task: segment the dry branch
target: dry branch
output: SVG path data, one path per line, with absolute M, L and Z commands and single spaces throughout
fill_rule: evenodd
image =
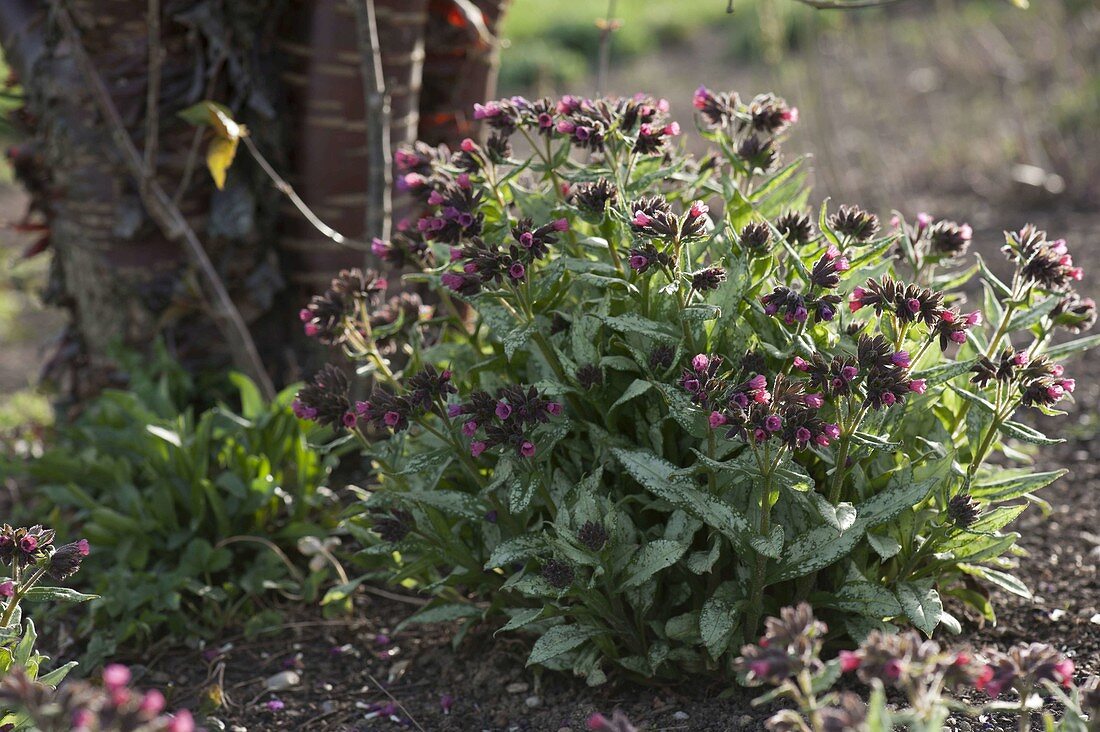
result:
M 53 16 L 69 43 L 73 60 L 85 78 L 97 107 L 105 120 L 124 162 L 140 185 L 141 197 L 148 213 L 169 239 L 182 242 L 186 253 L 199 271 L 215 322 L 230 348 L 236 366 L 249 375 L 267 398 L 274 398 L 275 390 L 249 331 L 198 237 L 180 210 L 150 173 L 123 122 L 108 90 L 84 49 L 79 31 L 66 8 L 60 2 L 53 4 Z

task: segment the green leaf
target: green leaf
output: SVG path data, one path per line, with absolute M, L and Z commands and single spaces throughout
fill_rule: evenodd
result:
M 396 494 L 401 500 L 409 500 L 433 507 L 444 512 L 461 516 L 471 519 L 480 520 L 484 515 L 485 511 L 481 503 L 475 496 L 454 490 L 414 490 Z
M 981 408 L 985 411 L 991 414 L 995 414 L 997 410 L 993 404 L 983 397 L 978 394 L 954 385 L 950 385 L 950 388 L 957 393 L 963 398 Z
M 659 539 L 644 545 L 634 556 L 626 568 L 626 576 L 622 584 L 623 589 L 627 589 L 638 586 L 650 579 L 654 574 L 675 564 L 686 551 L 687 547 L 681 543 L 663 539 Z
M 523 347 L 536 331 L 535 325 L 530 323 L 511 330 L 503 339 L 503 345 L 507 359 L 512 360 L 517 350 Z
M 24 599 L 31 601 L 50 601 L 76 603 L 81 603 L 96 599 L 99 599 L 99 595 L 84 594 L 70 588 L 60 587 L 36 586 L 26 592 Z
M 738 611 L 734 604 L 716 594 L 707 599 L 704 603 L 699 618 L 699 632 L 704 645 L 711 657 L 716 659 L 724 653 L 732 637 L 733 631 L 738 621 Z
M 1050 314 L 1059 304 L 1063 298 L 1060 296 L 1051 296 L 1025 311 L 1017 313 L 1009 322 L 1006 332 L 1010 333 L 1027 328 L 1037 323 L 1044 317 Z
M 958 376 L 969 372 L 977 361 L 976 358 L 959 361 L 954 361 L 942 364 L 916 372 L 911 375 L 912 380 L 921 379 L 925 380 L 927 386 L 934 386 L 950 380 Z
M 650 382 L 642 379 L 635 379 L 627 388 L 619 398 L 609 407 L 609 412 L 614 410 L 629 401 L 647 392 L 654 385 Z
M 751 551 L 750 540 L 755 534 L 746 517 L 718 498 L 702 492 L 683 479 L 672 475 L 676 470 L 675 466 L 647 451 L 613 448 L 612 452 L 630 475 L 648 491 L 678 507 L 717 530 L 729 539 L 740 552 Z
M 598 630 L 574 624 L 553 626 L 536 641 L 526 662 L 527 666 L 541 664 L 576 648 L 592 637 L 601 634 Z
M 321 605 L 326 605 L 336 602 L 340 602 L 348 598 L 367 577 L 363 576 L 351 581 L 333 587 L 328 590 L 321 601 Z
M 926 583 L 899 582 L 896 587 L 897 598 L 906 615 L 919 630 L 930 636 L 939 623 L 943 613 L 942 600 L 929 579 Z
M 398 625 L 397 630 L 412 624 L 426 624 L 448 622 L 468 618 L 482 617 L 483 610 L 474 605 L 466 603 L 447 603 L 436 605 L 430 605 L 407 618 Z
M 900 615 L 904 612 L 903 608 L 897 597 L 881 584 L 863 581 L 847 581 L 830 597 L 821 601 L 824 605 L 849 612 L 852 612 L 879 620 Z
M 991 503 L 1009 500 L 1032 493 L 1050 484 L 1070 471 L 1062 469 L 1061 470 L 1035 473 L 1026 471 L 1007 475 L 1002 474 L 992 479 L 986 479 L 971 485 L 970 493 L 973 497 L 982 501 Z
M 516 630 L 530 624 L 538 619 L 543 614 L 543 608 L 531 608 L 517 611 L 511 617 L 509 621 L 494 634 L 507 631 Z
M 1073 354 L 1099 346 L 1100 346 L 1100 334 L 1081 338 L 1048 348 L 1045 353 L 1051 360 L 1057 360 Z
M 980 254 L 975 254 L 983 280 L 991 285 L 997 296 L 1003 299 L 1009 299 L 1012 293 L 1010 288 L 992 273 L 989 269 L 984 260 Z
M 882 436 L 876 435 L 862 431 L 856 431 L 851 436 L 851 441 L 856 444 L 873 449 L 894 452 L 900 447 L 900 443 L 891 441 Z
M 680 318 L 685 321 L 694 322 L 701 322 L 720 318 L 722 314 L 721 308 L 715 305 L 702 303 L 690 306 L 680 311 Z
M 544 537 L 541 533 L 527 533 L 503 542 L 495 548 L 485 565 L 485 569 L 502 568 L 520 559 L 526 559 L 539 553 L 547 546 Z
M 893 537 L 888 535 L 882 535 L 868 532 L 867 537 L 868 543 L 882 559 L 889 559 L 894 556 L 900 551 L 901 547 L 900 543 Z
M 515 476 L 510 483 L 508 498 L 509 512 L 514 515 L 520 514 L 527 509 L 538 488 L 539 482 L 538 474 L 529 476 Z
M 1054 445 L 1063 443 L 1067 440 L 1060 438 L 1050 438 L 1033 428 L 1022 423 L 1011 420 L 1005 420 L 999 427 L 1000 431 L 1010 437 L 1033 444 L 1044 446 Z
M 37 683 L 56 688 L 64 679 L 72 669 L 78 665 L 78 661 L 69 661 L 56 669 L 36 679 Z
M 986 580 L 1009 592 L 1017 595 L 1026 599 L 1032 599 L 1032 593 L 1023 582 L 1011 574 L 983 566 L 970 564 L 958 564 L 959 568 L 966 573 Z
M 629 313 L 624 315 L 614 316 L 600 316 L 604 323 L 617 332 L 624 334 L 640 335 L 674 345 L 679 339 L 679 335 L 673 333 L 669 327 L 662 323 L 656 322 L 635 314 Z

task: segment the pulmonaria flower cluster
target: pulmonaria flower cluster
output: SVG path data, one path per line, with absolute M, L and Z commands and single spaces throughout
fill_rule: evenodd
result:
M 629 98 L 608 97 L 594 100 L 565 95 L 556 105 L 557 120 L 552 125 L 557 134 L 568 139 L 574 147 L 597 152 L 604 151 L 606 137 L 612 129 L 633 140 L 632 152 L 644 155 L 660 154 L 665 151 L 668 140 L 681 134 L 678 123 L 666 119 L 670 104 L 665 100 L 639 94 Z
M 770 388 L 766 377 L 759 373 L 740 381 L 730 379 L 735 374 L 720 374 L 721 357 L 698 354 L 693 358 L 691 367 L 684 369 L 679 383 L 691 396 L 693 402 L 705 408 L 711 408 L 709 423 L 712 429 L 726 428 L 726 438 L 739 438 L 751 444 L 759 444 L 774 438 L 791 449 L 802 449 L 812 444 L 826 446 L 840 434 L 837 425 L 824 421 L 817 411 L 825 404 L 821 394 L 807 394 L 802 385 L 780 375 L 775 378 Z M 742 367 L 741 374 L 747 376 L 747 370 Z
M 299 418 L 314 421 L 326 426 L 350 428 L 354 427 L 357 421 L 357 416 L 351 405 L 347 375 L 335 364 L 326 364 L 305 386 L 301 388 L 292 404 L 293 413 Z
M 936 641 L 925 640 L 915 631 L 891 634 L 874 630 L 856 651 L 841 651 L 839 658 L 841 669 L 845 673 L 856 672 L 864 683 L 875 681 L 903 690 L 912 698 L 917 696 L 942 680 L 942 684 L 948 688 L 976 686 L 984 671 L 984 666 L 968 651 L 944 651 Z
M 5 524 L 0 528 L 0 561 L 10 566 L 21 568 L 36 564 L 47 557 L 52 551 L 52 546 L 55 536 L 54 530 L 38 525 L 27 528 L 14 528 L 9 525 Z
M 1075 391 L 1076 385 L 1075 379 L 1064 377 L 1064 366 L 1052 362 L 1045 356 L 1037 356 L 1019 369 L 1019 377 L 1022 405 L 1026 407 L 1051 407 Z
M 416 269 L 425 269 L 434 265 L 434 257 L 428 244 L 419 231 L 412 230 L 407 219 L 398 224 L 398 231 L 388 242 L 378 238 L 373 239 L 370 252 L 394 269 L 409 267 Z
M 383 298 L 388 282 L 372 270 L 355 269 L 341 271 L 324 293 L 314 296 L 306 307 L 299 312 L 307 336 L 317 338 L 322 344 L 331 345 L 343 343 L 347 338 L 347 328 L 353 328 L 354 319 L 363 314 L 373 312 Z
M 805 670 L 815 674 L 823 665 L 819 657 L 823 641 L 828 628 L 825 624 L 814 617 L 811 607 L 806 603 L 801 603 L 797 606 L 781 608 L 779 617 L 768 617 L 765 622 L 765 632 L 757 644 L 744 645 L 741 649 L 741 655 L 734 662 L 735 669 L 744 675 L 750 685 L 770 684 L 778 685 Z
M 773 168 L 778 158 L 778 140 L 799 118 L 798 109 L 788 105 L 785 100 L 770 94 L 762 94 L 755 97 L 748 103 L 743 103 L 735 92 L 714 92 L 701 85 L 693 95 L 693 104 L 704 128 L 710 130 L 712 134 L 725 136 L 736 151 L 745 172 L 766 172 Z
M 898 216 L 894 218 L 893 223 L 908 240 L 910 245 L 916 253 L 920 261 L 938 262 L 951 262 L 959 260 L 968 252 L 973 236 L 973 228 L 968 224 L 945 220 L 935 221 L 931 215 L 922 212 L 918 214 L 914 224 L 903 224 Z
M 1069 292 L 1072 288 L 1072 282 L 1083 279 L 1083 269 L 1075 265 L 1064 239 L 1047 240 L 1045 232 L 1029 224 L 1016 232 L 1006 232 L 1006 243 L 1003 250 L 1008 259 L 1018 265 L 1021 274 L 1025 279 L 1053 292 Z
M 862 391 L 865 406 L 877 410 L 903 403 L 910 393 L 925 393 L 927 383 L 922 379 L 912 379 L 909 374 L 911 360 L 908 351 L 896 351 L 884 337 L 864 335 L 859 336 L 856 355 L 837 355 L 827 359 L 819 353 L 812 354 L 809 360 L 799 357 L 794 358 L 794 368 L 809 375 L 809 385 L 830 397 L 857 395 Z
M 473 295 L 491 283 L 498 285 L 505 281 L 516 283 L 525 281 L 534 262 L 547 256 L 551 246 L 557 243 L 557 234 L 567 230 L 569 225 L 566 219 L 556 219 L 537 228 L 529 218 L 520 220 L 511 230 L 513 242 L 506 248 L 488 243 L 476 236 L 463 246 L 452 250 L 452 261 L 462 263 L 461 272 L 450 271 L 442 275 L 441 281 L 444 286 L 465 296 Z
M 874 214 L 866 211 L 857 206 L 847 205 L 842 205 L 828 220 L 829 227 L 840 237 L 844 243 L 863 243 L 872 239 L 879 229 L 878 217 Z
M 1008 689 L 1014 689 L 1024 697 L 1042 681 L 1048 681 L 1068 687 L 1073 683 L 1074 663 L 1049 645 L 1038 643 L 1016 645 L 1007 652 L 993 651 L 988 652 L 989 661 L 976 680 L 976 687 L 995 698 Z
M 67 730 L 78 732 L 193 732 L 196 728 L 192 714 L 184 709 L 171 714 L 165 712 L 166 699 L 160 691 L 152 689 L 143 692 L 131 686 L 132 675 L 130 669 L 120 664 L 108 664 L 101 673 L 102 685 L 98 686 L 84 681 L 69 681 L 56 689 L 34 681 L 21 669 L 11 669 L 0 683 L 0 704 L 9 709 L 16 709 L 29 725 L 26 729 Z
M 701 201 L 694 201 L 687 211 L 680 215 L 674 213 L 668 201 L 658 194 L 633 200 L 628 206 L 632 216 L 630 221 L 631 231 L 640 239 L 656 239 L 671 243 L 679 243 L 701 236 L 706 230 L 709 207 Z
M 561 404 L 542 397 L 534 386 L 511 385 L 499 389 L 495 397 L 484 390 L 472 393 L 467 402 L 449 405 L 447 409 L 448 418 L 460 420 L 462 434 L 471 439 L 470 454 L 477 458 L 488 449 L 502 447 L 510 449 L 520 456 L 530 458 L 536 454 L 537 448 L 533 432 L 534 428 L 561 414 L 562 408 Z
M 441 371 L 429 364 L 405 380 L 404 393 L 398 395 L 385 386 L 375 386 L 368 400 L 356 402 L 354 412 L 357 419 L 361 419 L 380 429 L 389 429 L 395 432 L 406 430 L 411 422 L 431 412 L 442 415 L 446 401 L 451 394 L 458 393 L 452 382 L 452 373 L 448 370 Z
M 601 177 L 594 181 L 586 181 L 578 183 L 570 188 L 569 200 L 579 209 L 581 213 L 593 218 L 596 222 L 602 221 L 608 209 L 618 205 L 618 191 L 615 185 L 605 178 Z

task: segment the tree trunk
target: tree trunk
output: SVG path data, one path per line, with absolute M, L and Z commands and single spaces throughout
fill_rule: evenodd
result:
M 346 0 L 254 0 L 250 2 L 200 0 L 64 0 L 84 47 L 139 151 L 145 146 L 149 73 L 148 7 L 161 7 L 158 142 L 154 157 L 157 181 L 172 194 L 218 270 L 277 381 L 296 379 L 304 348 L 291 346 L 300 331 L 296 311 L 342 267 L 367 264 L 364 252 L 339 247 L 315 231 L 286 204 L 243 152 L 232 167 L 224 190 L 216 191 L 204 166 L 205 143 L 176 113 L 206 97 L 227 104 L 251 130 L 254 140 L 324 221 L 347 235 L 359 238 L 364 232 L 367 171 L 365 108 L 354 17 Z M 161 334 L 183 362 L 196 367 L 221 367 L 227 364 L 227 341 L 213 326 L 195 274 L 182 249 L 155 224 L 142 205 L 140 183 L 127 168 L 74 60 L 70 43 L 50 23 L 49 6 L 38 0 L 1 0 L 0 42 L 24 89 L 33 136 L 16 150 L 15 169 L 32 193 L 32 206 L 48 223 L 53 257 L 47 300 L 70 310 L 72 320 L 48 368 L 76 400 L 123 379 L 110 355 L 117 345 L 142 350 Z M 474 129 L 467 110 L 490 93 L 495 75 L 495 48 L 480 41 L 473 26 L 452 0 L 376 0 L 386 86 L 391 98 L 391 134 L 394 145 L 417 137 L 454 144 Z M 505 0 L 478 0 L 487 27 L 494 33 Z

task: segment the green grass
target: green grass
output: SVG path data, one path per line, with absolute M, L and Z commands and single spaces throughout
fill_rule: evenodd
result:
M 622 23 L 612 36 L 612 60 L 614 64 L 644 54 L 685 45 L 698 38 L 720 43 L 731 59 L 773 62 L 781 58 L 785 51 L 798 46 L 814 29 L 835 21 L 792 0 L 736 0 L 734 15 L 726 13 L 726 0 L 615 0 L 614 17 Z M 507 93 L 531 88 L 557 88 L 579 81 L 595 70 L 601 36 L 600 21 L 608 16 L 608 0 L 515 0 L 505 18 L 501 34 L 508 44 L 502 53 L 501 86 Z

